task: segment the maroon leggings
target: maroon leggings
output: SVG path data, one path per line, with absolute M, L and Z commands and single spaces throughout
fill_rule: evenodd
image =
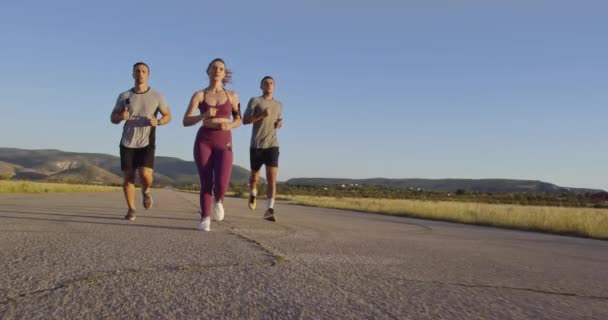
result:
M 209 217 L 211 213 L 212 199 L 212 192 L 217 200 L 222 200 L 228 188 L 230 180 L 233 160 L 231 137 L 230 131 L 223 131 L 201 128 L 198 133 L 194 146 L 194 158 L 197 166 L 200 182 L 200 204 L 202 217 Z

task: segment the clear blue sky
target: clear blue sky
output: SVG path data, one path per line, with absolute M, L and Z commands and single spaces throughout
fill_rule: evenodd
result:
M 146 61 L 151 67 L 150 85 L 165 96 L 174 116 L 173 122 L 158 129 L 157 154 L 191 160 L 196 127 L 183 128 L 180 122 L 192 93 L 208 84 L 203 70 L 211 59 L 222 56 L 234 73 L 234 83 L 228 87 L 237 91 L 244 106 L 251 96 L 259 95 L 259 79 L 271 74 L 277 82 L 275 97 L 284 103 L 284 128 L 279 131 L 281 150 L 279 180 L 295 177 L 482 178 L 538 179 L 564 186 L 608 189 L 608 149 L 607 145 L 608 97 L 608 4 L 604 1 L 312 1 L 69 1 L 21 1 L 0 3 L 0 68 L 1 146 L 34 149 L 48 148 L 80 152 L 97 152 L 117 155 L 121 126 L 112 125 L 108 117 L 118 94 L 132 87 L 131 66 L 135 61 Z M 235 164 L 248 168 L 250 125 L 234 130 Z

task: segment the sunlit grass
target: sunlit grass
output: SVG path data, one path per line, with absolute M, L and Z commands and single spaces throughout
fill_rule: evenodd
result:
M 285 197 L 295 203 L 304 205 L 378 213 L 391 215 L 415 217 L 493 226 L 581 236 L 596 238 L 608 239 L 608 209 L 574 208 L 539 206 L 530 206 L 508 205 L 461 202 L 382 199 L 297 196 Z
M 0 180 L 0 193 L 57 193 L 80 192 L 93 192 L 116 191 L 122 190 L 122 188 L 118 187 L 73 184 L 51 183 L 24 181 L 4 180 Z

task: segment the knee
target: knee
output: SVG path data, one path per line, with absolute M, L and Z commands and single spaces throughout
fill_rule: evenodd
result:
M 266 179 L 268 184 L 270 185 L 272 184 L 273 186 L 276 182 L 277 177 L 275 173 L 271 172 L 267 172 Z
M 152 180 L 153 176 L 153 172 L 150 170 L 143 170 L 139 172 L 140 177 L 148 181 Z
M 135 171 L 133 170 L 125 170 L 123 171 L 124 175 L 124 182 L 127 183 L 133 184 L 135 181 Z
M 203 193 L 211 193 L 213 189 L 213 183 L 210 181 L 206 181 L 202 183 L 201 184 L 200 188 Z

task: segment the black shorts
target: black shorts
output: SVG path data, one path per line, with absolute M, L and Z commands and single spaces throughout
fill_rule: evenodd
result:
M 146 167 L 152 169 L 154 168 L 155 146 L 153 145 L 149 145 L 143 148 L 130 148 L 120 145 L 121 168 L 123 171 L 127 169 L 136 169 L 139 167 Z
M 261 149 L 255 148 L 250 148 L 250 166 L 252 171 L 259 171 L 263 164 L 269 167 L 278 167 L 279 157 L 279 147 L 272 147 L 270 148 L 265 148 Z

